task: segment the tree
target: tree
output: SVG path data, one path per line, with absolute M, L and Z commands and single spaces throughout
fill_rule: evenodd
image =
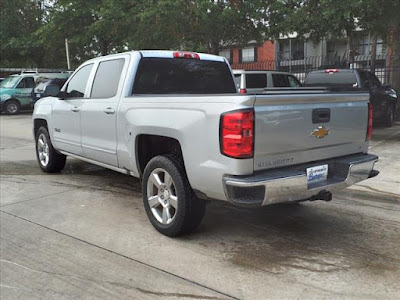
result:
M 400 91 L 400 1 L 396 0 L 277 0 L 269 9 L 269 15 L 270 21 L 267 30 L 271 36 L 279 37 L 279 35 L 297 32 L 299 36 L 317 41 L 325 37 L 348 37 L 348 47 L 352 45 L 352 37 L 357 28 L 363 29 L 371 33 L 374 38 L 379 37 L 383 38 L 389 45 L 391 49 L 391 62 L 393 69 L 391 73 L 391 82 L 394 88 Z M 348 48 L 349 62 L 352 62 L 355 52 Z
M 396 89 L 400 94 L 400 20 L 399 16 L 400 12 L 400 1 L 396 0 L 364 0 L 359 13 L 359 23 L 361 27 L 371 32 L 374 37 L 381 36 L 389 46 L 391 50 L 390 57 L 390 77 L 389 79 L 394 89 Z
M 4 67 L 14 67 L 37 66 L 42 65 L 45 55 L 43 45 L 38 37 L 35 33 L 46 21 L 45 9 L 47 4 L 42 1 L 36 1 L 32 0 L 28 1 L 20 0 L 9 1 L 5 0 L 0 0 L 0 54 L 1 56 L 0 65 Z
M 209 53 L 218 54 L 221 49 L 233 45 L 247 44 L 250 40 L 262 40 L 262 27 L 258 21 L 262 15 L 258 4 L 266 1 L 253 0 L 249 1 L 239 0 L 199 0 L 195 1 L 187 0 L 158 0 L 156 1 L 144 1 L 142 5 L 136 21 L 137 30 L 132 44 L 137 45 L 141 48 L 153 49 L 157 48 L 159 49 L 184 48 L 196 51 L 204 51 Z
M 50 20 L 40 31 L 52 45 L 64 43 L 65 38 L 69 39 L 71 58 L 72 63 L 75 67 L 87 59 L 100 55 L 106 55 L 111 53 L 120 52 L 128 49 L 125 41 L 135 28 L 130 28 L 132 15 L 137 1 L 121 0 L 58 0 L 54 6 L 49 8 L 50 14 Z

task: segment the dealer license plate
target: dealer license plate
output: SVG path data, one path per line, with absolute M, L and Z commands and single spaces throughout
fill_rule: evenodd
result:
M 328 171 L 328 164 L 324 164 L 326 165 L 323 165 L 307 168 L 307 180 L 308 184 L 316 183 L 317 182 L 324 181 L 327 179 Z

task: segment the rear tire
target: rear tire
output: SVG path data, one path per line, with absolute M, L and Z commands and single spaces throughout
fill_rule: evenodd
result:
M 21 104 L 16 100 L 9 100 L 5 102 L 4 106 L 4 110 L 5 114 L 10 115 L 16 115 L 20 113 L 21 108 Z
M 189 183 L 181 160 L 172 155 L 160 155 L 151 159 L 145 168 L 142 180 L 143 202 L 148 218 L 156 230 L 165 235 L 172 237 L 178 236 L 192 232 L 201 222 L 205 213 L 205 201 L 196 197 Z
M 36 145 L 36 154 L 39 166 L 44 172 L 48 173 L 52 173 L 61 171 L 64 167 L 66 162 L 66 156 L 57 152 L 52 145 L 47 128 L 42 126 L 38 130 L 35 137 Z

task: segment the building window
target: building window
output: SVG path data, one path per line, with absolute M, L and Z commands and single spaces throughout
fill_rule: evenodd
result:
M 352 43 L 352 47 L 351 47 L 354 52 L 354 55 L 368 55 L 370 46 L 368 36 L 367 34 L 361 32 L 357 32 L 354 37 Z
M 224 50 L 219 52 L 219 56 L 225 57 L 228 61 L 230 63 L 234 62 L 233 61 L 232 56 L 233 56 L 232 54 L 232 50 L 226 49 L 228 50 Z
M 257 61 L 256 54 L 256 47 L 246 47 L 242 49 L 240 54 L 241 62 L 253 62 Z
M 304 59 L 305 54 L 304 51 L 304 41 L 295 39 L 286 39 L 284 40 L 280 40 L 279 43 L 279 58 L 282 60 L 297 60 Z

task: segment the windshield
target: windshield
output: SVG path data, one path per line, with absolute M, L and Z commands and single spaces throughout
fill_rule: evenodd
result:
M 0 84 L 0 88 L 14 88 L 18 81 L 19 81 L 20 77 L 16 76 L 12 76 L 5 78 Z

